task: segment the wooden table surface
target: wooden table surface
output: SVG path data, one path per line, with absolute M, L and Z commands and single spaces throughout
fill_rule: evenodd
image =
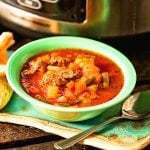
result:
M 31 127 L 13 124 L 5 123 L 0 123 L 0 149 L 22 150 L 54 150 L 53 145 L 54 142 L 59 140 L 63 138 L 49 133 L 44 132 L 38 129 Z M 123 53 L 130 59 L 134 66 L 137 72 L 137 83 L 134 92 L 142 90 L 146 90 L 150 89 L 150 39 L 150 34 L 146 34 L 142 35 L 122 38 L 104 39 L 99 39 L 102 41 L 109 44 L 118 49 Z M 32 39 L 28 37 L 24 37 L 23 35 L 13 34 L 15 35 L 16 43 L 11 49 L 14 50 L 24 44 L 34 39 Z M 77 144 L 76 145 L 70 148 L 69 150 L 97 150 L 97 148 L 95 148 L 88 146 Z M 6 30 L 6 28 L 1 28 L 1 32 Z M 150 144 L 149 146 L 144 149 L 146 150 L 150 149 Z

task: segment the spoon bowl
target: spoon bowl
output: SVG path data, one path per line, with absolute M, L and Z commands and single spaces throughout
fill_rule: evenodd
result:
M 66 149 L 72 146 L 82 140 L 96 131 L 100 128 L 114 121 L 121 119 L 139 120 L 150 117 L 150 104 L 149 106 L 150 91 L 141 91 L 143 92 L 138 92 L 132 95 L 128 98 L 127 99 L 124 103 L 122 107 L 122 115 L 120 116 L 116 116 L 109 119 L 90 128 L 70 138 L 59 141 L 54 144 L 54 147 L 57 149 Z
M 146 98 L 142 99 L 139 97 L 142 97 L 143 93 L 146 94 L 147 94 L 147 92 L 148 92 L 149 95 L 150 91 L 148 91 L 145 93 L 146 92 L 138 92 L 130 96 L 124 103 L 122 109 L 122 116 L 125 118 L 133 120 L 139 120 L 149 116 L 150 110 L 150 108 L 148 104 L 149 103 L 148 100 L 150 99 Z M 144 106 L 144 111 L 143 109 Z

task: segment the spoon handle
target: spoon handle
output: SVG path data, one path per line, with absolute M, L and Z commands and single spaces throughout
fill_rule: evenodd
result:
M 72 146 L 85 138 L 96 131 L 100 128 L 114 121 L 119 119 L 123 119 L 125 117 L 121 116 L 116 116 L 118 117 L 114 117 L 107 120 L 101 123 L 97 124 L 97 125 L 90 128 L 70 138 L 59 141 L 54 144 L 54 146 L 55 148 L 60 150 L 61 149 L 66 149 Z

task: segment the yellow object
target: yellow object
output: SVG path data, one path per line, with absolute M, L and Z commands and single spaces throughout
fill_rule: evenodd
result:
M 11 97 L 13 92 L 12 88 L 10 87 L 5 76 L 1 76 L 0 79 L 0 109 L 1 109 L 7 104 Z
M 7 49 L 15 43 L 14 36 L 13 38 L 13 33 L 9 32 L 2 32 L 0 35 L 0 64 L 6 64 L 8 59 L 8 54 Z
M 0 35 L 0 109 L 2 109 L 9 101 L 12 95 L 13 91 L 11 87 L 9 85 L 6 78 L 5 73 L 6 69 L 6 65 L 8 58 L 8 54 L 7 49 L 15 43 L 14 36 L 13 38 L 13 33 L 9 32 L 2 32 Z
M 3 76 L 5 76 L 6 70 L 6 65 L 0 64 L 0 77 Z

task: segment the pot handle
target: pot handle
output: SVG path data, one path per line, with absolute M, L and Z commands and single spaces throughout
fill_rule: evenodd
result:
M 60 1 L 61 0 L 41 0 L 49 3 L 56 3 Z

